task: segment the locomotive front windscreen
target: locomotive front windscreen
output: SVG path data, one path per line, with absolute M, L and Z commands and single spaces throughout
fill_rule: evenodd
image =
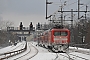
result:
M 66 32 L 60 31 L 56 31 L 55 33 L 54 31 L 54 36 L 67 36 L 69 34 Z

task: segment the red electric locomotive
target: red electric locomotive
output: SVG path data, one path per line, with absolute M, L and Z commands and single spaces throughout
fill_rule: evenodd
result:
M 53 28 L 44 32 L 43 33 L 40 37 L 39 41 L 39 45 L 41 45 L 47 48 L 49 48 L 54 51 L 57 52 L 61 51 L 65 51 L 69 46 L 70 40 L 70 31 L 68 29 L 62 28 Z

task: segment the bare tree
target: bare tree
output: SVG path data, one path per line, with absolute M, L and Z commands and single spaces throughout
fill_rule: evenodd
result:
M 10 27 L 14 25 L 14 23 L 8 20 L 6 21 L 0 20 L 0 29 L 7 29 L 5 28 Z
M 3 25 L 3 21 L 1 19 L 0 21 L 0 29 L 2 29 Z

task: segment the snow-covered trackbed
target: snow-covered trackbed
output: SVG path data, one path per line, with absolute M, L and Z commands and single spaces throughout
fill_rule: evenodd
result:
M 58 54 L 58 58 L 55 60 L 60 60 L 58 59 L 65 60 L 90 60 L 89 56 L 86 57 L 87 56 L 79 53 L 73 52 L 75 53 L 68 53 L 70 54 L 62 53 L 56 53 Z M 85 57 L 83 57 L 84 55 Z M 82 55 L 83 55 L 83 56 L 82 57 Z
M 56 53 L 58 56 L 56 60 L 90 60 L 90 50 L 88 49 L 83 49 L 79 48 L 78 50 L 74 48 L 75 49 L 68 49 L 70 50 L 65 53 Z
M 26 50 L 25 49 L 26 42 L 25 41 L 20 44 L 15 45 L 17 46 L 12 46 L 2 49 L 1 50 L 1 51 L 4 50 L 3 53 L 0 54 L 0 59 L 3 60 L 1 59 L 6 59 L 10 57 L 14 56 Z M 7 51 L 7 49 L 8 49 L 8 50 Z
M 41 57 L 44 58 L 43 60 L 90 60 L 90 57 L 89 56 L 90 56 L 90 50 L 89 49 L 80 49 L 79 47 L 78 50 L 73 48 L 73 49 L 68 50 L 66 53 L 54 53 L 52 51 L 49 51 L 50 52 L 50 54 L 52 54 L 52 55 L 49 55 L 50 58 L 52 59 L 50 59 L 48 58 L 48 59 L 45 57 Z M 37 58 L 37 60 L 40 60 L 41 56 L 37 56 L 40 57 L 40 58 Z M 40 46 L 38 47 L 39 50 L 41 49 Z M 48 52 L 46 52 L 48 57 Z M 51 58 L 52 55 L 54 56 Z M 36 58 L 33 58 L 33 60 Z M 44 54 L 44 52 L 43 53 Z M 70 48 L 71 48 L 71 47 Z M 48 50 L 48 49 L 47 50 Z M 43 56 L 43 55 L 42 55 Z M 32 60 L 32 59 L 31 60 Z
M 4 60 L 90 60 L 90 56 L 89 58 L 90 54 L 90 50 L 87 50 L 86 48 L 86 50 L 78 48 L 78 49 L 73 48 L 75 47 L 71 48 L 70 46 L 70 49 L 65 53 L 55 53 L 51 51 L 49 51 L 49 49 L 42 47 L 38 46 L 37 43 L 38 42 L 29 41 L 31 42 L 27 42 L 27 49 L 22 53 L 11 57 L 7 59 Z
M 18 57 L 15 56 L 15 59 L 14 58 L 14 57 L 13 57 L 8 60 L 12 60 L 13 58 L 13 60 L 28 60 L 32 58 L 36 55 L 38 54 L 38 49 L 34 47 L 34 46 L 29 43 L 27 43 L 27 51 L 19 55 L 16 56 Z
M 25 41 L 21 41 L 23 42 L 19 42 L 15 47 L 14 45 L 10 46 L 0 49 L 0 55 L 2 55 L 4 53 L 15 51 L 19 50 L 24 48 L 26 43 Z

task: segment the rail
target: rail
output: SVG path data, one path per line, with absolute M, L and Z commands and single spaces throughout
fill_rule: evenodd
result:
M 27 49 L 27 41 L 25 47 L 25 48 L 15 51 L 4 53 L 0 55 L 4 55 L 6 57 L 0 58 L 0 60 L 7 59 L 10 57 L 17 55 L 23 52 Z
M 76 47 L 85 48 L 90 49 L 90 44 L 70 44 L 70 46 Z
M 36 56 L 38 53 L 39 52 L 37 48 L 31 44 L 26 44 L 28 45 L 27 49 L 28 49 L 27 53 L 26 53 L 23 55 L 12 60 L 23 60 L 21 59 L 25 60 L 29 60 Z M 28 58 L 25 58 L 26 57 Z

